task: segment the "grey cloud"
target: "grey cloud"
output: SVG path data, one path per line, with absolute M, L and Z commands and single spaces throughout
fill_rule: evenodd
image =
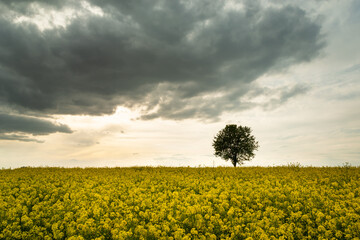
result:
M 360 70 L 360 64 L 354 64 L 356 65 L 352 65 L 352 66 L 345 69 L 344 69 L 337 74 L 341 74 L 339 75 L 343 74 L 346 74 L 355 72 Z
M 29 141 L 42 142 L 35 139 L 27 137 L 27 134 L 36 135 L 47 135 L 53 133 L 59 132 L 66 133 L 72 133 L 72 130 L 67 126 L 63 124 L 59 124 L 49 121 L 33 117 L 23 116 L 19 115 L 15 115 L 4 113 L 0 113 L 0 139 L 6 140 L 10 140 Z
M 151 99 L 147 99 L 150 106 L 151 105 L 155 105 L 158 107 L 153 111 L 149 111 L 146 109 L 145 113 L 140 117 L 143 119 L 148 120 L 162 117 L 163 118 L 180 120 L 193 117 L 207 121 L 215 121 L 219 120 L 218 118 L 223 112 L 236 110 L 239 111 L 255 107 L 255 104 L 242 99 L 241 98 L 249 91 L 250 85 L 245 85 L 238 89 L 232 89 L 216 92 L 211 94 L 194 96 L 185 98 L 181 96 L 181 93 L 176 89 L 167 91 L 161 88 L 154 95 L 150 95 Z
M 70 136 L 68 136 L 66 140 L 65 139 L 66 144 L 71 145 L 75 147 L 79 147 L 83 148 L 84 147 L 88 147 L 93 146 L 99 144 L 101 140 L 102 134 L 95 131 L 77 131 Z
M 0 140 L 14 140 L 26 142 L 33 142 L 42 143 L 45 141 L 36 140 L 38 139 L 31 138 L 27 136 L 12 134 L 4 134 L 0 133 Z
M 5 15 L 10 13 L 11 12 L 14 14 L 18 15 L 20 14 L 28 16 L 34 16 L 38 14 L 39 6 L 43 9 L 61 9 L 67 6 L 75 6 L 75 5 L 79 6 L 80 4 L 76 1 L 67 0 L 59 1 L 37 0 L 38 1 L 26 0 L 19 0 L 15 1 L 9 0 L 2 0 L 0 3 L 0 12 L 2 12 L 4 16 Z
M 281 105 L 285 103 L 290 99 L 296 96 L 301 95 L 309 91 L 310 89 L 308 86 L 300 85 L 299 84 L 291 87 L 285 87 L 281 89 L 277 89 L 278 95 L 277 93 L 278 96 L 269 100 L 268 102 L 263 105 L 263 108 L 267 110 L 271 110 L 276 108 Z M 273 93 L 272 93 L 271 95 L 277 95 Z
M 140 107 L 144 110 L 142 119 L 165 118 L 173 119 L 196 118 L 215 119 L 225 111 L 238 111 L 256 106 L 250 102 L 241 101 L 241 97 L 248 93 L 258 77 L 268 72 L 276 72 L 299 62 L 309 61 L 318 55 L 323 46 L 319 24 L 307 17 L 306 12 L 297 7 L 284 6 L 275 8 L 265 8 L 259 3 L 244 2 L 244 10 L 224 10 L 224 1 L 203 1 L 199 2 L 185 1 L 94 1 L 90 2 L 101 8 L 105 15 L 99 16 L 90 14 L 74 18 L 66 28 L 58 28 L 42 31 L 30 23 L 16 24 L 7 18 L 0 19 L 0 104 L 25 111 L 44 112 L 48 114 L 89 114 L 93 115 L 110 114 L 119 105 L 135 108 Z M 18 12 L 16 3 L 5 2 L 2 6 Z M 58 9 L 67 5 L 53 6 L 44 3 L 48 8 Z M 80 6 L 68 0 L 65 4 L 70 4 L 81 11 Z M 28 2 L 22 1 L 23 9 Z M 287 99 L 285 90 L 283 100 Z

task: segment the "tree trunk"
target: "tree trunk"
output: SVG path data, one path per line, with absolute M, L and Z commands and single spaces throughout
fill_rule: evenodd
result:
M 236 159 L 233 159 L 232 162 L 234 166 L 235 168 L 237 163 Z

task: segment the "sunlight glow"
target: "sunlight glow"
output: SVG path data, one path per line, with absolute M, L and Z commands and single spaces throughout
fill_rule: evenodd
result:
M 79 11 L 74 8 L 55 9 L 51 9 L 43 8 L 40 4 L 35 2 L 31 4 L 31 9 L 36 13 L 32 16 L 26 16 L 24 15 L 15 17 L 14 22 L 18 24 L 27 23 L 33 24 L 37 26 L 40 31 L 50 30 L 56 28 L 65 28 L 75 19 L 79 17 L 83 17 L 89 15 L 104 16 L 104 13 L 101 8 L 91 5 L 85 1 L 81 1 L 82 11 Z

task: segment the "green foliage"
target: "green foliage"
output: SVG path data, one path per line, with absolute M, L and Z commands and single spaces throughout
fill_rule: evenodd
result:
M 227 161 L 230 160 L 235 168 L 237 164 L 241 165 L 245 161 L 249 161 L 255 156 L 254 151 L 258 149 L 259 145 L 255 138 L 251 133 L 252 132 L 250 128 L 245 126 L 239 126 L 232 124 L 227 126 L 219 132 L 215 137 L 213 141 L 213 146 L 215 150 L 215 155 L 220 157 Z
M 302 167 L 295 171 L 289 167 L 249 168 L 100 168 L 74 169 L 52 168 L 28 168 L 9 170 L 0 170 L 0 239 L 155 239 L 337 239 L 359 239 L 360 233 L 360 168 L 350 167 L 324 168 Z

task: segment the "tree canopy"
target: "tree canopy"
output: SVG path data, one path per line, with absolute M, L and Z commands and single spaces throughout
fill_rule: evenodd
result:
M 252 131 L 250 127 L 233 124 L 229 124 L 231 125 L 226 125 L 226 127 L 218 132 L 213 141 L 213 146 L 215 150 L 215 155 L 222 158 L 227 161 L 230 159 L 235 168 L 237 164 L 241 165 L 245 161 L 249 161 L 255 156 L 254 151 L 258 149 L 259 145 L 255 138 L 251 133 Z

